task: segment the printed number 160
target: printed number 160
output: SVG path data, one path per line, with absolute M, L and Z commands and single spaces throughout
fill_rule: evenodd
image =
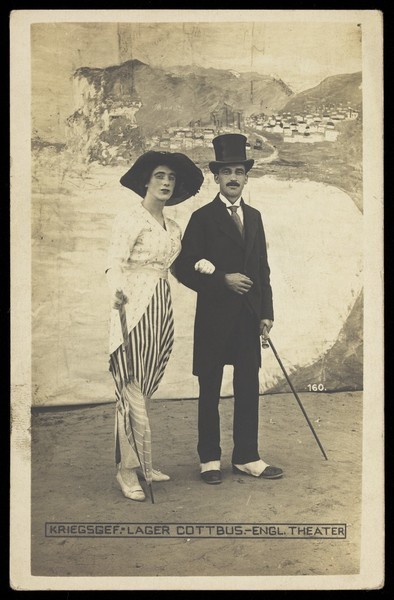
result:
M 323 384 L 319 383 L 321 384 L 308 384 L 307 387 L 309 390 L 310 391 L 324 391 L 326 390 Z

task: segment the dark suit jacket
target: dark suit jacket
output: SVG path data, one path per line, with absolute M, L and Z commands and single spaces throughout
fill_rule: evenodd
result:
M 243 203 L 245 239 L 243 240 L 223 202 L 218 197 L 193 213 L 183 236 L 181 252 L 174 265 L 174 273 L 178 280 L 198 293 L 195 321 L 194 338 L 193 373 L 199 375 L 206 373 L 224 356 L 232 324 L 245 305 L 255 317 L 257 329 L 262 318 L 273 319 L 272 292 L 270 282 L 270 271 L 267 259 L 266 241 L 260 212 Z M 253 282 L 251 289 L 244 295 L 237 294 L 228 289 L 224 281 L 225 274 L 240 273 L 247 275 Z M 197 273 L 194 268 L 195 263 L 202 258 L 210 260 L 216 268 L 212 275 Z

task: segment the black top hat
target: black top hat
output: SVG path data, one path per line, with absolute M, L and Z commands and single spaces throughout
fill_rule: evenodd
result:
M 176 205 L 196 194 L 199 190 L 203 182 L 204 177 L 202 171 L 185 154 L 179 153 L 172 153 L 164 151 L 148 151 L 139 157 L 132 166 L 120 179 L 120 183 L 133 191 L 143 198 L 146 196 L 146 185 L 150 179 L 153 170 L 160 165 L 164 165 L 173 169 L 176 174 L 176 184 L 172 197 L 166 201 L 166 206 Z
M 255 160 L 246 158 L 246 145 L 247 137 L 241 134 L 222 134 L 213 139 L 212 142 L 214 147 L 216 160 L 209 163 L 209 168 L 213 173 L 217 174 L 220 168 L 229 164 L 243 164 L 247 173 L 251 169 Z

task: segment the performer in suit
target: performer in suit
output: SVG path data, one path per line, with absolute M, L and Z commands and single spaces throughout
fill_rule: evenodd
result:
M 224 364 L 233 365 L 234 408 L 232 465 L 234 472 L 265 478 L 277 478 L 283 475 L 282 469 L 267 464 L 259 457 L 258 442 L 259 369 L 261 364 L 260 335 L 267 336 L 273 324 L 273 308 L 265 236 L 260 212 L 246 204 L 242 198 L 242 192 L 254 161 L 246 158 L 246 137 L 240 134 L 223 134 L 213 140 L 216 160 L 208 163 L 220 191 L 214 200 L 193 213 L 183 236 L 181 252 L 174 265 L 176 277 L 185 285 L 197 292 L 197 302 L 194 333 L 193 373 L 199 380 L 198 431 L 198 452 L 200 460 L 201 477 L 208 485 L 221 483 L 220 461 L 221 457 L 220 438 L 219 400 Z

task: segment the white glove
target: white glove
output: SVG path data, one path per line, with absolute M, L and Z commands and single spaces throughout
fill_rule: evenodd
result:
M 203 274 L 208 274 L 208 275 L 212 274 L 215 270 L 215 267 L 209 260 L 205 259 L 201 259 L 194 266 L 195 270 Z

